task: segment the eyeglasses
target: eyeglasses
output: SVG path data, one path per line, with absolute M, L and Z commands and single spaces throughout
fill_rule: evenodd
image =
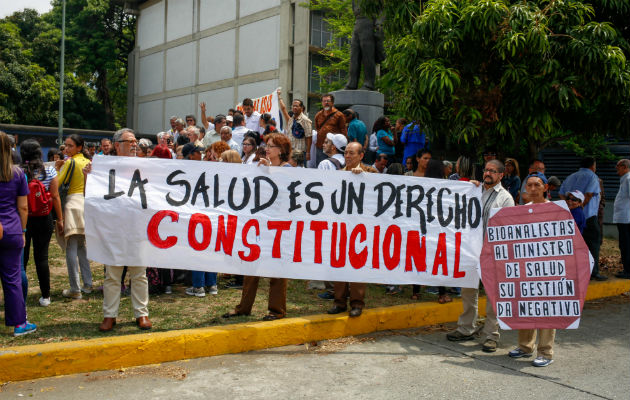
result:
M 136 139 L 129 139 L 127 140 L 119 140 L 116 142 L 123 143 L 121 142 L 132 144 L 136 144 L 137 146 L 138 142 Z
M 484 173 L 489 172 L 487 173 L 495 174 L 499 173 L 499 171 L 492 169 L 484 169 L 483 171 Z

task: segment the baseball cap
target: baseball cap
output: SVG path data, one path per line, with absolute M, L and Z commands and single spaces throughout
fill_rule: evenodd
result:
M 569 194 L 578 199 L 582 202 L 584 201 L 584 196 L 582 192 L 578 190 L 575 190 L 568 193 Z
M 344 135 L 340 134 L 332 133 L 327 133 L 326 138 L 331 141 L 336 148 L 340 151 L 344 151 L 348 143 L 347 139 Z

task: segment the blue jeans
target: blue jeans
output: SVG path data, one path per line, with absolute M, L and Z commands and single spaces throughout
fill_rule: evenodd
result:
M 193 287 L 198 288 L 206 286 L 215 286 L 217 282 L 217 273 L 212 272 L 198 271 L 192 271 L 192 279 Z

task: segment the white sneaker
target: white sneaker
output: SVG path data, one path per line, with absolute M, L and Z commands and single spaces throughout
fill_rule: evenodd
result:
M 168 284 L 165 288 L 165 294 L 172 294 L 172 287 L 169 285 Z
M 190 287 L 185 290 L 185 293 L 188 295 L 199 297 L 204 297 L 206 296 L 205 289 L 202 287 L 198 288 Z
M 533 366 L 538 367 L 546 367 L 552 363 L 553 363 L 554 360 L 552 359 L 548 359 L 544 357 L 540 356 L 538 356 L 532 363 Z
M 46 298 L 41 297 L 40 296 L 39 301 L 40 306 L 44 307 L 48 307 L 51 303 L 51 301 L 50 297 Z
M 209 289 L 208 293 L 212 295 L 217 295 L 218 293 L 218 289 L 217 285 L 213 285 L 209 287 Z

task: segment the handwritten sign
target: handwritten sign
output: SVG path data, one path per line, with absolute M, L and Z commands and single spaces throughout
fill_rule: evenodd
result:
M 585 243 L 564 201 L 539 204 L 533 204 L 496 210 L 489 220 L 480 261 L 481 275 L 486 292 L 495 310 L 500 326 L 504 329 L 554 328 L 565 329 L 578 327 L 592 268 L 592 259 Z

